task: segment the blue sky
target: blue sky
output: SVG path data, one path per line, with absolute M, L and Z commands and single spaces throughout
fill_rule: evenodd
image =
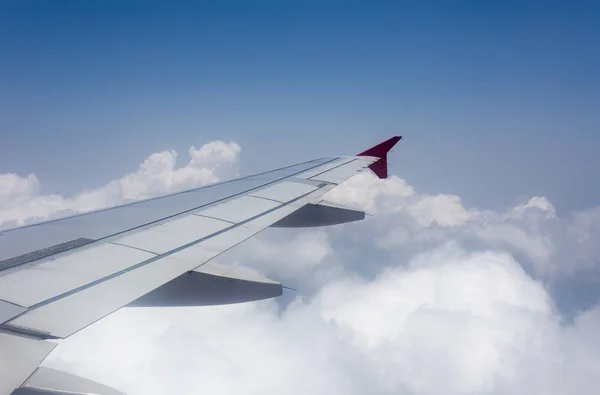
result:
M 185 149 L 214 139 L 233 140 L 241 145 L 244 174 L 323 155 L 352 154 L 395 133 L 406 136 L 394 156 L 393 170 L 421 191 L 458 193 L 467 203 L 482 207 L 505 207 L 526 195 L 546 195 L 560 211 L 597 205 L 600 139 L 600 8 L 593 6 L 503 2 L 501 6 L 480 2 L 409 4 L 397 2 L 298 2 L 293 5 L 270 2 L 232 2 L 161 5 L 150 2 L 45 2 L 25 1 L 0 4 L 0 117 L 0 172 L 36 173 L 48 192 L 70 193 L 101 185 L 134 169 L 149 153 L 175 148 L 185 160 Z
M 231 1 L 160 4 L 150 1 L 54 1 L 0 1 L 0 226 L 61 214 L 83 211 L 202 183 L 239 164 L 236 144 L 214 144 L 216 155 L 178 174 L 168 166 L 171 155 L 155 155 L 148 169 L 127 179 L 127 186 L 108 182 L 135 171 L 148 154 L 173 149 L 180 153 L 180 165 L 187 163 L 187 149 L 218 139 L 240 144 L 242 172 L 247 174 L 326 155 L 353 154 L 398 133 L 405 137 L 391 156 L 392 172 L 402 177 L 385 181 L 358 175 L 335 191 L 334 200 L 376 214 L 359 224 L 321 229 L 268 231 L 218 257 L 220 263 L 244 265 L 296 289 L 278 301 L 213 308 L 149 310 L 125 309 L 60 343 L 54 366 L 136 394 L 193 393 L 200 387 L 211 393 L 358 393 L 416 393 L 593 394 L 600 384 L 596 370 L 600 363 L 600 197 L 600 6 L 580 3 L 456 1 L 424 2 L 296 1 Z M 35 180 L 2 175 L 36 173 L 45 190 L 32 194 Z M 46 193 L 75 194 L 86 188 L 98 188 L 70 199 Z

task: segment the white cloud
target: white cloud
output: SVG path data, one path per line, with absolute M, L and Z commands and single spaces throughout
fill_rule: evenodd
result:
M 38 180 L 35 174 L 29 174 L 25 179 L 15 174 L 9 173 L 7 174 L 0 174 L 0 185 L 2 186 L 0 189 L 0 202 L 4 204 L 26 197 L 30 197 L 38 192 L 40 185 Z
M 388 380 L 387 386 L 391 389 L 405 388 L 410 393 L 434 394 L 495 392 L 499 383 L 511 385 L 518 370 L 518 366 L 535 348 L 529 343 L 538 336 L 551 336 L 556 325 L 549 296 L 540 284 L 528 277 L 517 263 L 508 255 L 491 252 L 479 252 L 468 254 L 453 246 L 446 246 L 414 258 L 407 269 L 395 268 L 387 269 L 371 282 L 360 280 L 338 283 L 323 292 L 323 311 L 325 316 L 349 328 L 358 347 L 369 350 L 370 364 L 382 364 L 375 369 L 385 373 L 380 381 Z M 546 352 L 552 351 L 555 339 L 541 339 Z
M 354 394 L 414 394 L 523 393 L 567 394 L 578 388 L 581 394 L 595 394 L 594 387 L 580 388 L 580 379 L 590 383 L 597 381 L 592 371 L 600 362 L 600 349 L 583 347 L 584 337 L 597 344 L 598 313 L 590 312 L 568 327 L 561 326 L 549 295 L 540 283 L 529 277 L 510 255 L 486 251 L 468 253 L 453 244 L 414 257 L 408 267 L 390 267 L 371 281 L 346 274 L 331 281 L 312 297 L 297 300 L 280 313 L 274 301 L 212 308 L 125 310 L 94 326 L 64 343 L 49 363 L 116 386 L 133 394 L 197 393 L 302 394 Z M 584 360 L 586 364 L 583 371 L 572 368 Z
M 329 194 L 328 198 L 376 214 L 361 223 L 324 229 L 268 231 L 218 259 L 223 263 L 247 264 L 271 277 L 299 287 L 285 306 L 274 301 L 208 308 L 156 309 L 125 309 L 64 341 L 47 363 L 136 394 L 206 393 L 291 394 L 297 393 L 332 394 L 594 394 L 600 383 L 600 345 L 597 334 L 600 329 L 600 307 L 591 307 L 568 322 L 563 319 L 547 285 L 567 275 L 597 273 L 600 254 L 600 208 L 558 216 L 549 200 L 538 196 L 502 212 L 466 207 L 458 195 L 423 195 L 397 176 L 384 181 L 362 173 Z M 0 182 L 12 186 L 1 195 L 0 219 L 22 222 L 33 216 L 49 216 L 66 209 L 79 211 L 215 181 L 236 166 L 240 150 L 235 143 L 214 142 L 189 151 L 191 161 L 184 167 L 176 168 L 174 151 L 150 155 L 137 172 L 93 191 L 85 191 L 72 198 L 40 194 L 40 184 L 35 177 L 0 176 Z
M 385 180 L 380 179 L 367 172 L 363 172 L 353 177 L 337 188 L 334 189 L 327 194 L 325 198 L 353 207 L 362 209 L 370 213 L 385 212 L 394 212 L 402 210 L 409 201 L 417 195 L 414 189 L 404 180 L 398 177 L 393 176 Z
M 546 197 L 532 197 L 526 202 L 510 208 L 503 212 L 464 207 L 459 196 L 445 194 L 431 195 L 417 193 L 406 181 L 394 176 L 387 180 L 380 180 L 368 173 L 364 173 L 355 177 L 330 193 L 328 198 L 337 202 L 381 214 L 369 219 L 362 233 L 369 233 L 378 245 L 394 253 L 402 251 L 418 252 L 441 245 L 450 239 L 456 241 L 466 248 L 492 248 L 508 251 L 516 256 L 537 275 L 547 278 L 600 268 L 600 207 L 567 214 L 560 218 Z M 348 227 L 348 234 L 353 231 Z
M 550 219 L 556 219 L 556 213 L 553 205 L 549 202 L 547 198 L 543 197 L 536 196 L 529 199 L 525 204 L 521 204 L 516 206 L 509 210 L 505 217 L 513 219 L 521 219 L 525 218 L 532 213 L 542 214 L 545 218 Z
M 417 221 L 420 226 L 428 226 L 433 224 L 437 224 L 443 227 L 452 227 L 462 225 L 478 213 L 474 212 L 468 212 L 462 205 L 460 197 L 453 195 L 438 195 L 436 196 L 428 196 L 424 197 L 409 208 L 411 214 Z
M 41 186 L 35 174 L 29 174 L 26 178 L 13 174 L 0 174 L 0 227 L 13 226 L 66 214 L 83 212 L 120 204 L 126 202 L 200 186 L 206 184 L 213 183 L 237 174 L 237 164 L 241 149 L 235 142 L 214 141 L 204 145 L 199 149 L 189 148 L 190 161 L 184 166 L 178 168 L 176 164 L 177 155 L 176 151 L 165 151 L 149 155 L 136 172 L 129 174 L 102 187 L 84 191 L 72 197 L 65 197 L 55 194 L 40 194 Z

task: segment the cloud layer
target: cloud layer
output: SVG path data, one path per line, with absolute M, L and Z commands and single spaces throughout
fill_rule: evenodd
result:
M 487 251 L 468 253 L 453 243 L 413 257 L 407 267 L 390 266 L 370 281 L 355 275 L 345 275 L 329 282 L 313 295 L 299 297 L 282 310 L 273 302 L 206 308 L 122 311 L 69 340 L 52 357 L 51 364 L 113 385 L 134 394 L 250 393 L 271 394 L 289 393 L 344 394 L 523 394 L 534 393 L 557 394 L 595 394 L 599 379 L 595 373 L 600 363 L 600 345 L 596 334 L 600 324 L 600 310 L 593 309 L 578 317 L 574 323 L 563 326 L 549 295 L 542 285 L 527 275 L 510 255 Z
M 56 194 L 46 194 L 42 192 L 41 184 L 35 174 L 30 174 L 25 177 L 10 173 L 0 175 L 0 228 L 5 227 L 22 225 L 26 223 L 74 213 L 78 213 L 115 205 L 127 202 L 216 182 L 223 178 L 228 178 L 237 174 L 237 165 L 241 149 L 235 142 L 214 141 L 203 145 L 199 150 L 192 146 L 188 151 L 191 160 L 183 167 L 177 167 L 176 163 L 177 155 L 176 151 L 165 151 L 152 154 L 145 159 L 136 172 L 128 174 L 101 187 L 84 191 L 72 197 L 66 197 Z
M 169 309 L 124 309 L 63 342 L 46 363 L 85 376 L 134 394 L 248 393 L 253 394 L 531 394 L 595 394 L 600 384 L 600 308 L 595 305 L 597 293 L 587 302 L 564 307 L 555 286 L 568 278 L 576 288 L 597 278 L 600 249 L 600 208 L 558 215 L 546 197 L 534 197 L 502 212 L 465 207 L 459 196 L 421 194 L 397 176 L 382 181 L 366 173 L 358 175 L 329 194 L 331 200 L 365 209 L 374 215 L 363 222 L 323 229 L 299 230 L 269 230 L 221 257 L 221 263 L 247 265 L 298 289 L 277 300 L 221 307 Z M 214 142 L 190 151 L 191 160 L 186 167 L 176 168 L 174 151 L 150 155 L 137 171 L 98 189 L 69 198 L 41 194 L 36 176 L 0 175 L 1 195 L 0 223 L 25 223 L 32 217 L 45 218 L 67 210 L 77 212 L 214 181 L 231 175 L 237 167 L 240 149 L 235 143 Z

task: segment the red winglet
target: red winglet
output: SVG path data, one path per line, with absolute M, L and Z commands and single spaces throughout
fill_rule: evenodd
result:
M 387 154 L 396 143 L 401 140 L 402 136 L 395 136 L 356 155 L 357 156 L 369 156 L 381 158 L 368 167 L 380 178 L 385 180 L 388 176 Z

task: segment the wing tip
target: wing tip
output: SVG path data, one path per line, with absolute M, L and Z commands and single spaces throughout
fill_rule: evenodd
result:
M 357 156 L 370 156 L 375 157 L 380 159 L 373 163 L 368 167 L 381 179 L 388 179 L 388 170 L 387 155 L 390 150 L 402 139 L 402 136 L 394 136 L 356 155 Z
M 402 136 L 394 136 L 362 152 L 355 156 L 371 156 L 380 158 L 384 158 L 387 154 L 402 138 Z

